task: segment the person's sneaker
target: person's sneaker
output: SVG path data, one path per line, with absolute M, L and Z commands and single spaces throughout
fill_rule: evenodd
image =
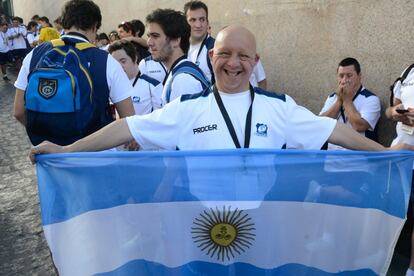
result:
M 4 76 L 3 79 L 5 81 L 10 81 L 10 79 L 6 76 Z

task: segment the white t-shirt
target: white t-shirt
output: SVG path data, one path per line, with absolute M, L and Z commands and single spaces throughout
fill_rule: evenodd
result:
M 110 55 L 108 55 L 106 69 L 106 78 L 108 86 L 110 91 L 109 96 L 112 102 L 115 103 L 122 101 L 130 97 L 132 88 L 127 76 L 123 70 L 120 64 Z M 24 59 L 19 73 L 14 85 L 16 88 L 24 91 L 27 86 L 27 78 L 30 72 L 30 62 L 33 54 L 32 50 Z M 87 42 L 87 40 L 79 37 L 75 37 L 78 39 Z
M 35 41 L 38 41 L 39 40 L 39 36 L 32 32 L 28 32 L 27 35 L 27 37 L 26 37 L 28 41 L 29 44 L 31 44 Z
M 227 149 L 236 148 L 213 94 L 207 92 L 196 97 L 192 95 L 184 95 L 164 107 L 149 114 L 141 116 L 132 116 L 127 118 L 129 130 L 142 149 L 162 149 L 173 150 L 177 148 L 182 150 L 221 149 Z M 318 117 L 305 108 L 298 105 L 289 96 L 256 90 L 252 111 L 252 119 L 250 143 L 250 148 L 265 148 L 280 149 L 284 147 L 300 149 L 320 149 L 330 136 L 336 124 L 336 120 L 325 117 Z M 231 119 L 240 139 L 244 137 L 246 114 L 246 95 L 231 96 L 222 98 Z M 232 109 L 241 109 L 240 113 Z
M 364 87 L 362 87 L 361 91 L 356 97 L 353 102 L 356 109 L 360 114 L 362 119 L 364 119 L 369 125 L 369 130 L 373 131 L 380 117 L 381 113 L 381 106 L 380 99 L 373 93 L 368 90 Z M 321 114 L 327 111 L 336 103 L 337 99 L 336 93 L 333 93 L 327 98 L 323 107 L 320 113 Z M 345 112 L 342 113 L 344 114 L 340 113 L 337 119 L 340 122 L 345 123 L 348 127 L 352 128 L 351 124 L 347 118 Z M 332 144 L 328 144 L 328 149 L 343 149 L 342 147 Z M 365 135 L 365 132 L 358 132 L 362 135 Z
M 200 45 L 201 47 L 202 42 L 200 42 L 196 44 L 190 44 L 190 46 L 188 52 L 188 60 L 189 58 L 192 62 L 196 63 L 197 59 L 197 55 L 199 51 Z
M 9 49 L 8 43 L 7 34 L 3 32 L 0 32 L 0 51 L 1 53 L 5 53 L 9 52 L 10 48 Z
M 258 86 L 258 82 L 262 81 L 267 78 L 262 64 L 260 60 L 259 60 L 253 70 L 249 80 L 251 84 L 253 87 L 257 87 Z
M 412 69 L 402 84 L 397 84 L 394 89 L 394 98 L 399 99 L 405 108 L 414 108 L 414 74 Z M 410 127 L 404 127 L 403 122 L 398 122 L 396 127 L 397 137 L 393 140 L 392 145 L 399 143 L 406 143 L 414 146 L 414 129 Z
M 163 86 L 160 82 L 145 75 L 140 75 L 140 76 L 133 87 L 131 91 L 132 94 L 131 97 L 135 110 L 135 114 L 142 115 L 150 113 L 154 110 L 161 108 L 161 95 Z M 133 85 L 135 78 L 130 80 L 131 85 Z
M 251 101 L 251 96 L 249 90 L 243 92 L 232 94 L 219 92 L 224 105 L 231 121 L 235 129 L 236 134 L 240 145 L 244 145 L 245 136 L 244 135 L 246 119 L 246 115 L 249 109 Z
M 200 43 L 193 45 L 190 44 L 190 46 L 188 54 L 188 59 L 197 65 L 203 72 L 208 80 L 211 82 L 212 74 L 209 67 L 208 66 L 207 59 L 208 51 L 206 46 L 200 42 Z M 203 47 L 199 55 L 198 54 L 201 46 Z
M 173 74 L 169 73 L 164 86 L 161 98 L 164 106 L 167 102 L 167 88 L 171 82 L 171 87 L 170 102 L 182 95 L 187 94 L 193 94 L 202 92 L 203 88 L 202 84 L 195 78 L 189 74 L 183 73 L 177 74 L 172 80 L 172 75 Z M 183 62 L 189 59 L 183 59 L 178 62 L 175 66 L 177 66 Z M 174 69 L 171 68 L 170 72 Z
M 26 37 L 27 31 L 25 27 L 23 26 L 19 26 L 17 27 L 13 27 L 9 28 L 7 32 L 8 36 L 13 36 L 17 34 L 22 34 L 17 37 L 13 39 L 9 39 L 9 46 L 11 46 L 11 49 L 26 49 L 26 43 L 24 38 Z
M 141 73 L 146 75 L 152 78 L 158 80 L 162 84 L 167 74 L 167 70 L 163 64 L 159 62 L 152 59 L 152 56 L 148 56 L 147 58 L 141 60 L 138 66 L 139 66 L 139 70 Z

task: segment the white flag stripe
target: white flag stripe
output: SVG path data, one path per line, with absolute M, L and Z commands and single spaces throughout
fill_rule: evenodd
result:
M 62 275 L 87 275 L 114 270 L 132 260 L 139 259 L 159 263 L 168 267 L 177 267 L 193 261 L 201 261 L 225 264 L 236 262 L 244 262 L 264 269 L 275 268 L 285 264 L 296 263 L 317 268 L 332 273 L 349 270 L 355 270 L 368 268 L 379 274 L 385 274 L 391 258 L 388 254 L 394 246 L 404 220 L 389 215 L 379 210 L 310 203 L 265 201 L 261 202 L 224 202 L 177 202 L 123 205 L 112 208 L 88 212 L 63 222 L 44 226 L 45 235 L 51 249 L 55 263 Z M 237 208 L 250 217 L 255 229 L 246 231 L 255 235 L 250 248 L 244 247 L 245 251 L 239 255 L 235 252 L 235 257 L 224 261 L 218 260 L 216 255 L 212 258 L 199 248 L 193 238 L 192 230 L 194 219 L 199 217 L 203 211 L 218 207 L 221 212 L 224 205 L 233 211 Z

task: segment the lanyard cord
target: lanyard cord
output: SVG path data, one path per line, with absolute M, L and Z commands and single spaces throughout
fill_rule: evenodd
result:
M 135 78 L 133 83 L 132 84 L 132 85 L 134 88 L 141 74 L 141 72 L 139 71 Z
M 236 148 L 241 148 L 241 146 L 236 134 L 234 127 L 228 114 L 224 106 L 223 102 L 217 89 L 215 85 L 213 87 L 213 92 L 217 103 L 221 113 L 224 119 L 231 136 Z M 244 148 L 249 148 L 250 143 L 251 129 L 252 113 L 252 109 L 254 98 L 254 90 L 252 86 L 250 85 L 251 102 L 250 105 L 246 118 L 245 129 L 245 133 Z
M 197 54 L 196 61 L 197 61 L 205 44 L 206 44 L 207 38 L 208 40 L 209 35 L 207 34 L 205 38 L 203 40 L 201 44 Z

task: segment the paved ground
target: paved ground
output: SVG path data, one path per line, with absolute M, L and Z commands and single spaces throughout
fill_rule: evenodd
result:
M 27 155 L 30 145 L 23 127 L 16 122 L 12 115 L 14 92 L 13 82 L 15 78 L 11 77 L 13 81 L 7 84 L 0 78 L 0 275 L 55 275 L 49 251 L 42 232 L 34 166 L 28 161 Z
M 32 166 L 27 156 L 30 145 L 23 127 L 16 122 L 12 115 L 14 92 L 13 81 L 5 84 L 0 78 L 0 275 L 55 275 L 49 251 L 41 227 L 39 206 L 34 166 Z M 408 264 L 408 259 L 405 255 L 395 254 L 388 276 L 396 276 L 403 275 Z

